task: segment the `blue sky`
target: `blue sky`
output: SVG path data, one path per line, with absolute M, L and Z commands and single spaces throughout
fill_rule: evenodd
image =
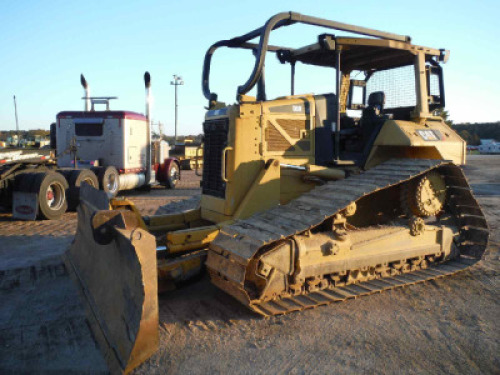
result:
M 0 0 L 0 130 L 15 129 L 15 122 L 12 95 L 17 95 L 20 129 L 47 128 L 60 110 L 80 110 L 83 106 L 79 74 L 84 73 L 94 96 L 119 96 L 111 108 L 144 112 L 143 73 L 147 70 L 151 73 L 154 98 L 153 120 L 164 122 L 164 133 L 173 134 L 174 112 L 174 90 L 170 83 L 173 74 L 181 75 L 186 83 L 179 88 L 179 134 L 200 134 L 206 103 L 201 90 L 201 76 L 204 53 L 213 42 L 242 34 L 260 26 L 275 13 L 291 10 L 305 14 L 411 36 L 414 44 L 451 50 L 450 60 L 444 67 L 448 110 L 454 122 L 500 121 L 499 89 L 500 79 L 496 68 L 500 58 L 499 1 L 363 1 L 252 1 L 161 1 L 157 0 L 129 1 L 54 1 Z M 213 60 L 211 82 L 220 99 L 228 103 L 234 102 L 237 86 L 246 81 L 254 63 L 248 52 L 226 52 L 216 53 Z M 309 92 L 321 93 L 334 91 L 334 71 L 298 66 L 296 93 Z M 270 43 L 298 46 L 314 43 L 317 34 L 325 31 L 306 26 L 294 26 L 275 32 Z M 289 67 L 280 66 L 271 55 L 267 62 L 268 97 L 289 94 Z

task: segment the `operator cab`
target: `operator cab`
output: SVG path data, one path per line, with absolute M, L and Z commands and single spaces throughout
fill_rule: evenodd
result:
M 330 146 L 321 145 L 316 152 L 323 154 L 320 160 L 333 160 L 333 164 L 353 164 L 362 166 L 366 160 L 376 138 L 386 120 L 410 120 L 420 115 L 417 81 L 415 77 L 417 51 L 425 50 L 424 58 L 429 112 L 444 106 L 444 93 L 441 67 L 438 62 L 447 59 L 445 51 L 416 46 L 409 43 L 391 40 L 363 38 L 339 37 L 328 34 L 318 35 L 318 42 L 298 49 L 281 49 L 277 51 L 277 57 L 282 64 L 291 65 L 292 96 L 297 63 L 333 68 L 336 73 L 336 80 L 332 80 L 332 85 L 340 95 L 333 94 L 315 95 L 320 100 L 325 97 L 327 104 L 318 106 L 331 109 L 319 112 L 326 114 L 322 121 L 330 128 L 331 136 Z
M 291 67 L 290 96 L 277 98 L 296 100 L 302 96 L 295 93 L 295 71 L 302 64 L 334 69 L 335 77 L 331 80 L 332 92 L 313 96 L 314 103 L 308 103 L 316 108 L 314 125 L 315 143 L 315 164 L 324 166 L 349 165 L 365 166 L 371 150 L 384 122 L 392 119 L 420 123 L 431 117 L 434 110 L 445 105 L 443 78 L 440 63 L 448 61 L 448 51 L 413 45 L 409 36 L 394 34 L 321 19 L 290 12 L 277 14 L 262 27 L 235 38 L 219 41 L 211 46 L 205 56 L 202 84 L 204 95 L 209 100 L 209 110 L 218 110 L 226 105 L 217 101 L 217 93 L 210 91 L 210 68 L 212 56 L 218 48 L 225 47 L 251 50 L 255 58 L 255 65 L 249 78 L 237 90 L 237 99 L 240 104 L 250 99 L 246 94 L 256 86 L 256 102 L 267 103 L 265 79 L 265 60 L 268 53 L 274 53 L 281 63 Z M 272 31 L 296 23 L 303 23 L 351 33 L 359 36 L 339 36 L 331 34 L 320 34 L 315 43 L 299 48 L 269 45 L 269 36 Z M 258 44 L 251 41 L 258 38 Z

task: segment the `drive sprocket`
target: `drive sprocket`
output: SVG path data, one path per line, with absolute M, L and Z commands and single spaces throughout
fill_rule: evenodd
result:
M 443 209 L 446 198 L 446 184 L 444 179 L 437 171 L 431 171 L 412 182 L 404 185 L 401 190 L 401 204 L 404 212 L 408 215 L 414 215 L 420 217 L 436 216 Z

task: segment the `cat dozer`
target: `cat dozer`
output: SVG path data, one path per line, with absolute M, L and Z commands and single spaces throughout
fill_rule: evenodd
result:
M 158 292 L 171 290 L 199 273 L 205 264 L 213 283 L 259 314 L 267 316 L 283 314 L 446 276 L 467 268 L 480 260 L 488 242 L 488 226 L 459 165 L 465 163 L 465 142 L 434 112 L 445 105 L 442 65 L 448 59 L 449 51 L 413 45 L 409 37 L 292 13 L 277 13 L 262 27 L 235 38 L 217 42 L 209 48 L 204 61 L 202 87 L 210 106 L 205 116 L 201 207 L 174 214 L 144 217 L 127 200 L 109 200 L 91 187 L 82 187 L 76 238 L 66 256 L 68 268 L 77 280 L 89 310 L 90 326 L 113 372 L 128 372 L 152 354 L 158 346 Z M 221 47 L 246 49 L 256 61 L 249 79 L 237 89 L 237 104 L 225 105 L 210 88 L 211 56 Z M 339 31 L 341 35 L 322 33 L 309 45 L 297 48 L 268 44 L 271 31 L 298 23 Z M 290 66 L 290 95 L 267 99 L 264 73 L 266 57 L 274 53 L 281 64 Z M 332 69 L 322 82 L 332 81 L 331 94 L 295 94 L 295 76 L 303 64 Z M 247 94 L 255 87 L 255 97 Z

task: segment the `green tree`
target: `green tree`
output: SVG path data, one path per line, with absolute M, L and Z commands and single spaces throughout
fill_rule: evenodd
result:
M 466 144 L 471 144 L 472 137 L 470 133 L 466 130 L 460 130 L 459 133 L 460 137 L 466 141 L 468 143 Z
M 442 117 L 446 124 L 451 127 L 453 125 L 453 121 L 448 119 L 449 117 L 449 112 L 442 107 L 437 109 L 434 112 L 435 115 L 438 116 Z
M 481 141 L 480 143 L 480 138 L 478 134 L 474 133 L 471 138 L 470 144 L 473 145 L 480 145 Z
M 43 129 L 33 129 L 28 131 L 28 134 L 35 136 L 37 135 L 42 136 L 48 136 L 50 133 L 50 131 Z

